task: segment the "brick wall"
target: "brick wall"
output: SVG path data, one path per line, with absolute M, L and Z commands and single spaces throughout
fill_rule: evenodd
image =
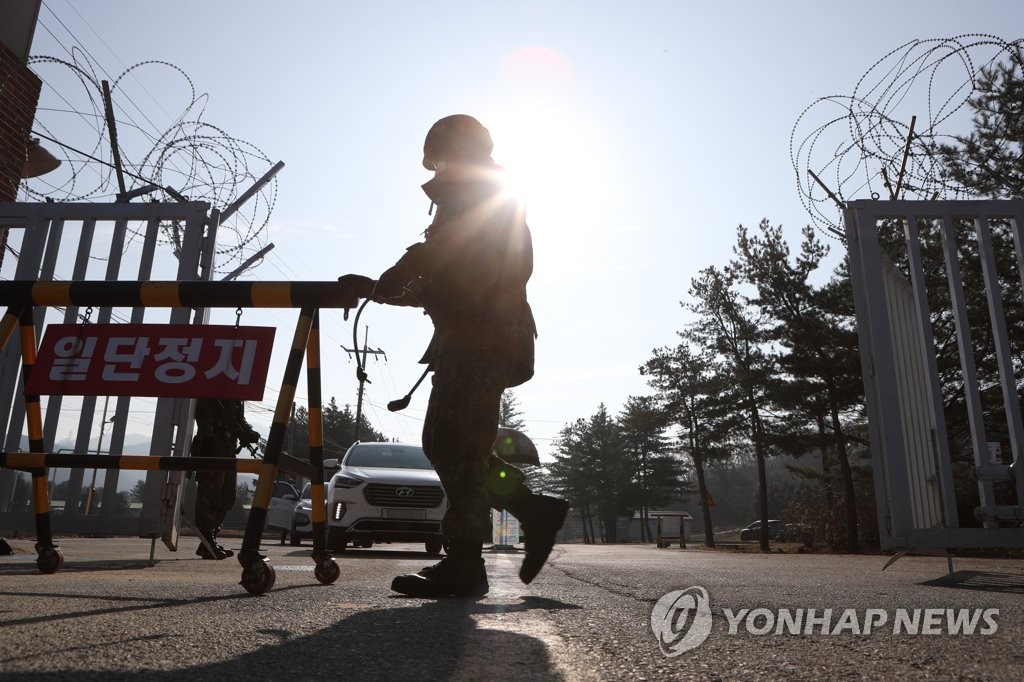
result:
M 0 43 L 0 202 L 13 202 L 16 198 L 28 140 L 41 88 L 41 80 L 33 73 L 4 45 Z

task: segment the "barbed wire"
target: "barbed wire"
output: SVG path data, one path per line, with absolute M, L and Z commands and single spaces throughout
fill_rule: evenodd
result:
M 879 59 L 859 78 L 851 94 L 820 97 L 800 112 L 790 136 L 790 157 L 796 177 L 797 192 L 816 229 L 832 236 L 842 233 L 842 212 L 835 202 L 861 198 L 890 198 L 928 200 L 965 198 L 967 190 L 944 175 L 931 151 L 940 143 L 950 144 L 970 132 L 969 101 L 976 95 L 976 82 L 982 70 L 1005 60 L 1010 51 L 1024 48 L 1022 39 L 1010 42 L 988 34 L 966 34 L 950 38 L 918 39 L 907 42 Z
M 118 149 L 124 171 L 125 187 L 129 193 L 153 185 L 141 200 L 172 201 L 183 199 L 208 202 L 214 207 L 224 209 L 263 176 L 273 164 L 268 156 L 253 143 L 233 137 L 224 129 L 203 120 L 209 95 L 198 92 L 191 78 L 180 68 L 166 61 L 150 60 L 134 64 L 108 82 L 117 130 Z M 33 136 L 42 138 L 47 149 L 62 161 L 58 170 L 19 182 L 19 201 L 113 201 L 120 192 L 106 123 L 102 81 L 91 58 L 73 47 L 67 60 L 50 56 L 29 56 L 27 63 L 44 83 L 33 127 Z M 217 271 L 226 273 L 266 246 L 268 224 L 277 198 L 277 183 L 274 177 L 218 228 Z M 162 115 L 170 118 L 169 124 L 156 124 L 129 91 L 134 84 L 150 97 L 150 90 L 158 90 L 165 101 L 156 103 Z M 161 224 L 161 242 L 180 250 L 180 226 L 171 221 Z M 170 102 L 177 113 L 171 115 L 162 110 Z

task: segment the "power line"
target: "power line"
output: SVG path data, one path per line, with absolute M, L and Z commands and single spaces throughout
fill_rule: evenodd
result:
M 125 121 L 124 130 L 140 135 L 149 151 L 131 153 L 127 137 L 115 146 L 130 169 L 125 174 L 146 186 L 155 185 L 169 197 L 204 201 L 223 208 L 250 190 L 243 183 L 262 184 L 254 197 L 242 210 L 222 222 L 216 253 L 227 258 L 218 260 L 217 272 L 222 274 L 234 268 L 233 261 L 245 262 L 249 253 L 258 252 L 266 245 L 266 231 L 277 197 L 277 179 L 259 183 L 267 175 L 253 171 L 256 163 L 270 165 L 270 159 L 255 145 L 233 137 L 220 128 L 202 120 L 207 94 L 198 95 L 189 75 L 171 63 L 156 61 L 139 62 L 113 78 L 50 6 L 46 9 L 75 44 L 70 49 L 44 21 L 39 24 L 70 57 L 71 61 L 38 55 L 27 59 L 28 65 L 53 65 L 68 68 L 82 84 L 86 99 L 84 108 L 70 101 L 72 90 L 56 90 L 48 78 L 42 77 L 47 89 L 64 106 L 48 107 L 44 99 L 38 109 L 33 134 L 61 146 L 67 161 L 62 172 L 24 181 L 19 178 L 19 189 L 34 200 L 82 201 L 117 196 L 110 190 L 113 174 L 109 171 L 117 166 L 105 158 L 114 152 L 112 145 L 103 145 L 106 127 L 98 125 L 102 117 L 97 114 L 102 73 L 112 82 L 111 91 L 118 96 L 111 102 Z M 135 75 L 137 69 L 150 64 L 171 69 L 185 80 L 191 94 L 181 113 L 163 133 L 133 97 L 117 86 L 128 75 L 152 98 L 151 92 Z M 45 114 L 55 115 L 73 113 L 96 139 L 95 144 L 83 145 L 74 140 L 62 142 L 67 135 L 59 132 Z M 161 224 L 162 240 L 178 246 L 173 221 Z M 95 182 L 82 174 L 86 169 L 97 170 Z M 134 111 L 140 113 L 144 123 L 137 123 Z M 121 105 L 127 100 L 133 112 Z M 158 131 L 155 137 L 148 129 Z
M 123 67 L 128 67 L 110 47 L 103 38 L 74 6 L 69 0 L 67 0 L 67 5 L 82 21 L 86 26 L 100 42 L 121 65 Z M 163 109 L 162 105 L 146 88 L 143 83 L 133 76 L 133 80 L 137 83 L 169 120 L 174 120 L 169 112 Z M 158 134 L 160 129 L 152 122 L 141 108 L 132 100 L 128 98 L 129 100 L 150 124 Z
M 95 58 L 82 41 L 67 26 L 51 7 L 43 3 L 43 4 L 50 13 L 73 40 L 77 48 L 80 48 L 85 55 L 90 65 L 95 63 L 103 73 L 107 76 L 108 80 L 113 80 L 110 75 L 99 60 Z M 156 125 L 134 101 L 127 95 L 124 96 L 135 108 L 158 135 L 160 131 Z M 118 108 L 132 123 L 138 130 L 149 138 L 151 142 L 155 142 L 156 138 L 150 137 L 148 133 L 135 123 L 130 114 L 118 103 Z M 74 52 L 66 48 L 47 26 L 40 21 L 39 23 L 43 24 L 48 33 L 60 44 L 71 57 L 74 63 L 75 59 Z M 124 64 L 104 42 L 104 45 L 123 66 Z M 71 8 L 88 26 L 88 22 L 72 7 Z M 92 30 L 92 26 L 88 27 Z M 96 30 L 93 30 L 94 35 Z M 97 84 L 93 83 L 94 87 Z

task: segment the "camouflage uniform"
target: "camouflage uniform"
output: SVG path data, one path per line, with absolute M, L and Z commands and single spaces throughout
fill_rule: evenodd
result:
M 436 331 L 422 362 L 430 364 L 435 374 L 423 430 L 423 447 L 446 490 L 450 504 L 441 528 L 447 540 L 479 541 L 485 533 L 486 509 L 495 502 L 488 490 L 487 480 L 492 448 L 497 431 L 501 392 L 524 382 L 533 376 L 535 325 L 526 294 L 526 284 L 532 273 L 532 243 L 521 203 L 503 194 L 502 169 L 492 164 L 470 166 L 439 175 L 422 187 L 438 209 L 422 243 L 412 245 L 398 263 L 382 275 L 374 291 L 374 299 L 389 304 L 422 306 L 431 318 Z
M 244 418 L 244 403 L 239 400 L 197 399 L 195 416 L 197 432 L 192 441 L 191 456 L 235 458 L 240 443 L 247 444 L 258 441 L 258 435 Z M 236 496 L 237 475 L 235 471 L 198 471 L 197 476 L 197 492 L 194 515 L 197 528 L 216 547 L 216 538 L 225 517 L 234 505 Z
M 354 274 L 338 278 L 345 289 L 358 298 L 370 297 L 381 303 L 422 307 L 432 320 L 435 334 L 422 361 L 435 373 L 423 431 L 423 446 L 448 495 L 449 506 L 441 526 L 447 543 L 446 556 L 438 564 L 393 578 L 391 589 L 407 596 L 429 598 L 485 596 L 489 589 L 482 549 L 487 506 L 506 509 L 521 520 L 526 536 L 526 554 L 518 576 L 528 584 L 546 562 L 568 511 L 567 501 L 533 493 L 523 484 L 520 474 L 491 453 L 497 438 L 501 392 L 533 377 L 536 328 L 525 290 L 533 268 L 532 243 L 522 204 L 505 191 L 502 170 L 489 158 L 493 145 L 489 132 L 474 117 L 458 114 L 440 119 L 428 131 L 424 144 L 423 167 L 436 173 L 422 188 L 438 210 L 422 241 L 409 247 L 401 259 L 377 280 Z M 489 488 L 489 479 L 503 485 Z

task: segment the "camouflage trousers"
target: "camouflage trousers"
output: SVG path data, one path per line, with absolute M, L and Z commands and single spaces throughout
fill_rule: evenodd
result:
M 197 490 L 194 515 L 197 528 L 206 535 L 216 534 L 227 514 L 234 505 L 236 496 L 237 475 L 235 471 L 197 471 Z M 197 437 L 193 444 L 192 456 L 235 457 L 237 444 L 233 439 L 219 439 L 212 436 L 206 436 L 201 439 Z
M 503 462 L 492 453 L 492 447 L 497 433 L 501 395 L 507 385 L 508 371 L 485 350 L 448 352 L 435 360 L 432 387 L 423 429 L 423 449 L 437 473 L 448 497 L 449 507 L 442 522 L 442 533 L 446 540 L 475 542 L 484 540 L 488 523 L 487 510 L 492 506 L 500 507 L 500 500 L 513 492 L 522 480 L 518 470 Z

